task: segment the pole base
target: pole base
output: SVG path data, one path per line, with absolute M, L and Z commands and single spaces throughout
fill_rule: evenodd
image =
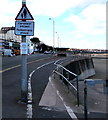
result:
M 23 98 L 22 98 L 18 100 L 18 103 L 21 104 L 27 104 L 28 102 L 28 100 Z

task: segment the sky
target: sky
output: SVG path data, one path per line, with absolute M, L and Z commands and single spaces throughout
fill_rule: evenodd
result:
M 34 36 L 30 36 L 33 37 L 37 37 L 44 43 L 51 46 L 60 47 L 76 48 L 83 49 L 106 49 L 106 4 L 107 0 L 26 0 L 26 3 L 27 7 L 31 13 L 34 18 L 35 26 L 34 32 Z M 19 12 L 22 6 L 22 0 L 3 0 L 0 4 L 0 28 L 3 27 L 8 27 L 15 26 L 15 18 Z M 54 31 L 55 35 L 54 40 L 54 45 L 53 42 L 53 19 L 54 21 Z M 53 18 L 50 21 L 49 18 Z

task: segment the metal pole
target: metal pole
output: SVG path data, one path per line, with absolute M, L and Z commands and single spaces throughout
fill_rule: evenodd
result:
M 69 74 L 70 73 L 66 72 L 67 79 L 69 82 Z M 69 92 L 69 83 L 68 85 L 68 94 Z
M 55 22 L 53 18 L 53 49 L 54 51 L 55 43 Z
M 87 105 L 87 89 L 86 80 L 83 82 L 85 83 L 84 94 L 84 114 L 85 120 L 88 120 L 88 116 Z
M 59 35 L 58 37 L 58 49 L 59 47 Z
M 21 101 L 23 102 L 27 102 L 27 55 L 26 54 L 22 54 L 22 72 L 21 85 Z M 26 42 L 26 36 L 22 36 L 22 42 Z
M 77 104 L 79 107 L 79 87 L 78 76 L 76 77 L 77 87 Z
M 21 102 L 22 102 L 26 103 L 27 101 L 27 55 L 26 54 L 22 54 L 22 71 L 21 84 Z M 26 36 L 24 35 L 22 35 L 22 42 L 26 43 Z M 26 0 L 22 0 L 22 7 L 25 3 L 26 5 Z
M 62 83 L 64 81 L 63 77 L 62 78 Z M 63 67 L 62 69 L 62 75 L 63 75 Z
M 58 47 L 59 49 L 59 35 L 57 31 L 56 33 L 57 35 Z
M 22 7 L 25 3 L 26 5 L 26 0 L 22 0 Z
M 53 21 L 53 52 L 54 52 L 55 40 L 55 23 L 54 18 L 50 18 L 48 19 Z

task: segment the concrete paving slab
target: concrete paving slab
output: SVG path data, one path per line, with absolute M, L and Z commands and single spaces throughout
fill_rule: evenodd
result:
M 45 90 L 40 101 L 39 106 L 55 107 L 56 109 L 59 108 L 59 110 L 65 110 L 65 108 L 63 103 L 59 96 L 57 94 L 57 90 L 54 85 L 51 81 L 49 81 Z

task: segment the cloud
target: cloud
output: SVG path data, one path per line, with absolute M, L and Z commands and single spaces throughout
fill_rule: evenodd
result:
M 72 40 L 71 41 L 72 38 L 76 41 L 80 40 L 79 41 L 79 46 L 78 46 L 77 42 L 73 42 L 72 44 L 76 46 L 76 47 L 80 47 L 82 42 L 83 44 L 85 43 L 92 46 L 93 44 L 94 46 L 97 44 L 92 41 L 92 42 L 89 41 L 95 37 L 95 35 L 97 39 L 101 39 L 99 40 L 100 46 L 104 37 L 99 38 L 101 37 L 99 36 L 105 36 L 105 25 L 106 13 L 105 2 L 108 0 L 26 0 L 28 9 L 29 9 L 35 19 L 36 18 L 42 16 L 43 19 L 42 19 L 45 23 L 45 17 L 56 17 L 61 19 L 70 14 L 70 16 L 69 17 L 65 19 L 65 22 L 63 26 L 62 23 L 63 22 L 55 21 L 59 23 L 56 27 L 60 28 L 59 32 L 63 32 L 64 33 L 60 36 L 64 36 L 60 38 L 64 39 L 64 41 L 62 44 L 67 47 L 70 45 L 71 45 Z M 22 4 L 22 0 L 2 0 L 1 4 L 0 5 L 0 27 L 7 26 L 13 26 L 15 23 L 15 18 L 21 8 Z M 49 37 L 49 35 L 41 33 L 41 35 L 40 32 L 41 31 L 49 30 L 45 25 L 45 29 L 40 29 L 44 26 L 41 25 L 39 28 L 40 30 L 38 35 L 40 35 L 39 37 L 42 37 L 42 40 L 44 40 L 48 42 L 49 44 L 48 39 L 52 42 L 52 36 Z M 65 40 L 67 37 L 67 33 L 69 33 L 71 32 L 70 36 L 67 38 L 69 38 L 69 42 L 65 42 Z M 61 26 L 65 28 L 66 27 L 67 28 L 66 30 L 61 28 Z M 70 31 L 71 29 L 70 25 L 71 27 L 72 25 L 72 31 Z M 89 36 L 89 39 L 90 40 L 86 41 L 88 38 Z M 40 25 L 39 21 L 38 23 Z M 69 25 L 69 30 L 68 28 Z
M 12 1 L 14 0 L 2 0 L 1 4 L 0 5 L 0 15 L 1 13 L 5 15 L 11 14 L 14 14 L 20 10 L 21 6 L 21 2 L 16 0 Z
M 29 1 L 29 6 L 31 10 L 34 15 L 41 15 L 55 17 L 59 16 L 71 8 L 72 9 L 76 8 L 74 7 L 79 7 L 79 8 L 89 4 L 92 3 L 96 3 L 100 1 L 104 1 L 103 2 L 106 0 L 32 0 L 30 3 L 30 0 Z
M 36 15 L 41 15 L 53 17 L 56 17 L 61 15 L 70 9 L 74 9 L 76 7 L 81 7 L 85 5 L 87 5 L 91 3 L 95 3 L 102 1 L 104 2 L 106 0 L 26 0 L 27 4 L 27 6 L 34 17 L 38 16 Z M 2 21 L 4 24 L 4 17 L 10 17 L 8 16 L 12 17 L 10 16 L 16 17 L 16 16 L 21 8 L 22 4 L 22 1 L 16 0 L 2 0 L 1 4 L 0 5 L 0 18 L 1 18 L 0 22 L 2 25 Z M 7 22 L 12 22 L 10 21 L 9 21 Z
M 21 7 L 20 5 L 21 5 L 19 1 L 13 0 L 15 1 L 9 0 L 3 0 L 0 5 L 0 27 L 9 26 L 13 26 L 15 23 L 15 18 L 19 11 Z
M 84 1 L 86 0 L 77 0 L 79 1 L 75 0 L 43 0 L 45 1 L 41 0 L 35 0 L 37 1 L 33 0 L 34 1 L 30 3 L 30 7 L 34 14 L 37 15 L 54 16 L 52 17 L 54 17 L 58 16 L 62 14 L 67 10 L 72 7 L 74 7 Z
M 71 41 L 68 43 L 72 43 L 73 46 L 77 48 L 96 48 L 100 49 L 104 48 L 105 50 L 106 46 L 106 37 L 105 39 L 106 33 L 106 7 L 105 3 L 93 3 L 89 5 L 82 9 L 80 12 L 76 13 L 72 13 L 69 17 L 64 20 L 67 24 L 72 23 L 70 24 L 72 27 L 72 31 L 71 29 L 70 35 L 72 39 L 68 40 Z
M 106 8 L 105 4 L 92 4 L 90 5 L 84 9 L 83 10 L 83 11 L 77 14 L 71 14 L 71 16 L 70 17 L 65 19 L 65 22 L 71 22 L 75 29 L 74 30 L 74 34 L 80 34 L 78 33 L 82 34 L 80 33 L 85 34 L 92 35 L 105 34 L 106 18 Z

